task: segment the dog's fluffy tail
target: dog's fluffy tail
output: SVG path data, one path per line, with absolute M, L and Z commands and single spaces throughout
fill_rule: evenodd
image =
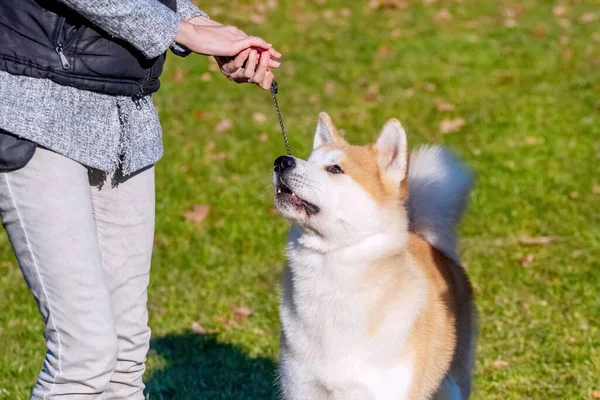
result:
M 410 160 L 408 178 L 408 191 L 409 195 L 407 206 L 411 231 L 420 235 L 433 246 L 455 261 L 459 261 L 457 250 L 455 229 L 460 220 L 467 203 L 469 193 L 473 183 L 474 175 L 467 166 L 460 161 L 449 149 L 438 146 L 423 146 L 412 152 Z

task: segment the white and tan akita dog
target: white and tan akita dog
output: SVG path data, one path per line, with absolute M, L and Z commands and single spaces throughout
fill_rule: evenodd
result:
M 409 157 L 405 132 L 397 120 L 387 121 L 375 145 L 361 147 L 349 145 L 337 132 L 326 113 L 319 116 L 312 154 L 307 161 L 285 156 L 276 159 L 274 179 L 277 211 L 292 221 L 287 253 L 289 260 L 282 280 L 283 292 L 280 310 L 282 326 L 279 374 L 282 396 L 286 400 L 330 400 L 467 399 L 470 394 L 476 337 L 476 318 L 470 283 L 457 255 L 455 229 L 466 203 L 472 180 L 472 173 L 446 149 L 434 146 L 417 149 Z

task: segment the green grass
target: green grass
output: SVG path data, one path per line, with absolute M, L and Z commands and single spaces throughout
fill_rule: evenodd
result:
M 281 105 L 294 154 L 301 157 L 309 154 L 317 112 L 327 110 L 353 143 L 369 143 L 388 117 L 400 118 L 413 145 L 433 141 L 451 146 L 477 172 L 477 182 L 463 226 L 461 251 L 475 288 L 481 318 L 474 399 L 589 399 L 600 386 L 600 117 L 600 23 L 580 21 L 586 13 L 600 14 L 595 1 L 564 1 L 565 15 L 553 15 L 553 1 L 439 1 L 433 2 L 390 0 L 387 7 L 370 8 L 367 1 L 326 0 L 322 2 L 284 0 L 268 11 L 265 24 L 249 23 L 261 3 L 252 1 L 214 2 L 206 8 L 214 17 L 268 38 L 286 55 L 279 76 Z M 271 198 L 268 189 L 273 159 L 285 151 L 269 94 L 247 85 L 237 86 L 220 77 L 203 57 L 169 58 L 162 89 L 156 97 L 165 134 L 166 156 L 157 166 L 157 228 L 149 306 L 153 340 L 146 377 L 149 399 L 274 399 L 272 379 L 278 344 L 277 291 L 282 267 L 287 223 L 270 212 Z M 26 399 L 43 362 L 42 322 L 3 234 L 0 238 L 0 399 Z M 183 214 L 195 204 L 209 204 L 210 215 L 200 226 L 184 222 Z M 523 247 L 518 237 L 559 236 L 560 240 L 547 246 Z M 464 118 L 461 131 L 442 135 L 438 126 L 443 119 Z M 255 314 L 240 323 L 227 324 L 237 306 L 251 307 Z M 232 120 L 233 128 L 218 134 L 214 126 L 223 119 Z M 453 111 L 439 112 L 435 105 L 439 98 L 456 106 Z M 197 335 L 190 328 L 195 320 L 213 334 Z M 516 27 L 504 26 L 512 13 L 506 9 L 516 9 Z M 254 112 L 267 115 L 266 123 L 253 120 Z M 521 258 L 532 254 L 532 262 L 524 267 Z M 452 19 L 444 18 L 443 9 L 447 9 Z

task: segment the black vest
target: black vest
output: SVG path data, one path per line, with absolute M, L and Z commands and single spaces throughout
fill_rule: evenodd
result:
M 162 72 L 166 54 L 161 55 L 153 59 L 147 59 L 137 50 L 123 41 L 111 37 L 86 19 L 55 0 L 0 0 L 0 70 L 17 75 L 49 79 L 59 84 L 106 94 L 129 96 L 138 98 L 157 91 L 160 85 L 159 77 Z M 156 0 L 161 2 L 176 12 L 176 0 Z

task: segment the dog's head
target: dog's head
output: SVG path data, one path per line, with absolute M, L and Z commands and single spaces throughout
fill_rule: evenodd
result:
M 385 231 L 391 224 L 406 223 L 406 214 L 403 206 L 407 196 L 406 181 L 408 156 L 406 135 L 400 123 L 394 119 L 388 121 L 384 126 L 375 144 L 361 147 L 348 144 L 338 133 L 327 113 L 320 113 L 314 140 L 313 151 L 307 161 L 288 156 L 279 157 L 275 162 L 274 185 L 276 191 L 275 204 L 280 214 L 288 218 L 306 231 L 312 232 L 330 244 L 339 246 L 351 244 L 368 236 Z

